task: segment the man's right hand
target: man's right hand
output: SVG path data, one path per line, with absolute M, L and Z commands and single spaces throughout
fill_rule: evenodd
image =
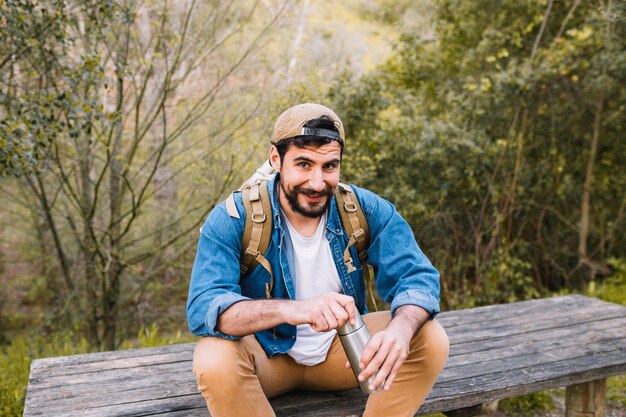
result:
M 235 336 L 243 336 L 274 327 L 283 323 L 288 323 L 293 325 L 308 324 L 316 331 L 326 331 L 337 328 L 347 321 L 354 325 L 356 321 L 356 311 L 354 299 L 349 296 L 337 293 L 328 293 L 302 300 L 242 300 L 232 305 L 218 317 L 216 329 L 223 333 Z
M 313 330 L 320 332 L 326 331 L 337 328 L 348 321 L 353 325 L 356 323 L 356 309 L 354 299 L 347 295 L 331 292 L 307 299 L 302 300 L 292 303 L 292 309 L 288 322 L 295 325 L 302 324 L 309 324 Z

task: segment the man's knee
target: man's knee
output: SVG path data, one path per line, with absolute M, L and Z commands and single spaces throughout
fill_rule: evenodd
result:
M 415 349 L 417 354 L 422 357 L 426 357 L 431 365 L 436 368 L 442 369 L 446 362 L 449 354 L 449 340 L 447 335 L 440 323 L 436 320 L 429 320 L 424 324 L 420 330 L 412 340 L 412 350 Z
M 220 384 L 222 386 L 232 380 L 236 383 L 235 378 L 242 373 L 237 371 L 243 369 L 249 365 L 246 360 L 246 354 L 242 350 L 241 341 L 233 341 L 215 337 L 203 337 L 198 343 L 194 351 L 193 364 L 193 372 L 198 381 L 199 388 Z

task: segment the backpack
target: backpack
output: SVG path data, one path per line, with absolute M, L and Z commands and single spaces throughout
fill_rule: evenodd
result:
M 276 172 L 268 160 L 247 180 L 237 190 L 230 194 L 226 201 L 226 208 L 231 217 L 240 218 L 234 200 L 234 193 L 241 192 L 246 213 L 246 217 L 241 246 L 240 267 L 240 276 L 243 277 L 259 264 L 270 273 L 270 283 L 266 285 L 265 293 L 266 298 L 270 299 L 274 280 L 271 265 L 264 256 L 270 243 L 273 224 L 270 198 L 267 183 Z M 355 247 L 369 287 L 371 283 L 369 268 L 366 262 L 367 253 L 370 243 L 370 236 L 368 224 L 355 193 L 349 185 L 339 183 L 334 192 L 342 225 L 349 237 L 349 241 L 344 251 L 344 262 L 349 273 L 356 271 L 349 249 L 351 245 Z

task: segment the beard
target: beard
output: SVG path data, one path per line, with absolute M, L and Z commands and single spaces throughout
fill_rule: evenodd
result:
M 316 191 L 300 186 L 296 186 L 289 193 L 285 188 L 281 180 L 280 187 L 284 194 L 292 210 L 308 218 L 319 218 L 326 212 L 330 204 L 333 191 L 327 184 L 322 191 Z M 302 205 L 298 200 L 299 193 L 313 198 L 322 197 L 326 197 L 325 200 L 318 203 L 313 203 L 308 206 Z

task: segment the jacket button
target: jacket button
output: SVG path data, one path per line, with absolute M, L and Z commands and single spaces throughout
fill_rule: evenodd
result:
M 277 351 L 278 349 L 275 345 L 273 348 L 274 351 Z

